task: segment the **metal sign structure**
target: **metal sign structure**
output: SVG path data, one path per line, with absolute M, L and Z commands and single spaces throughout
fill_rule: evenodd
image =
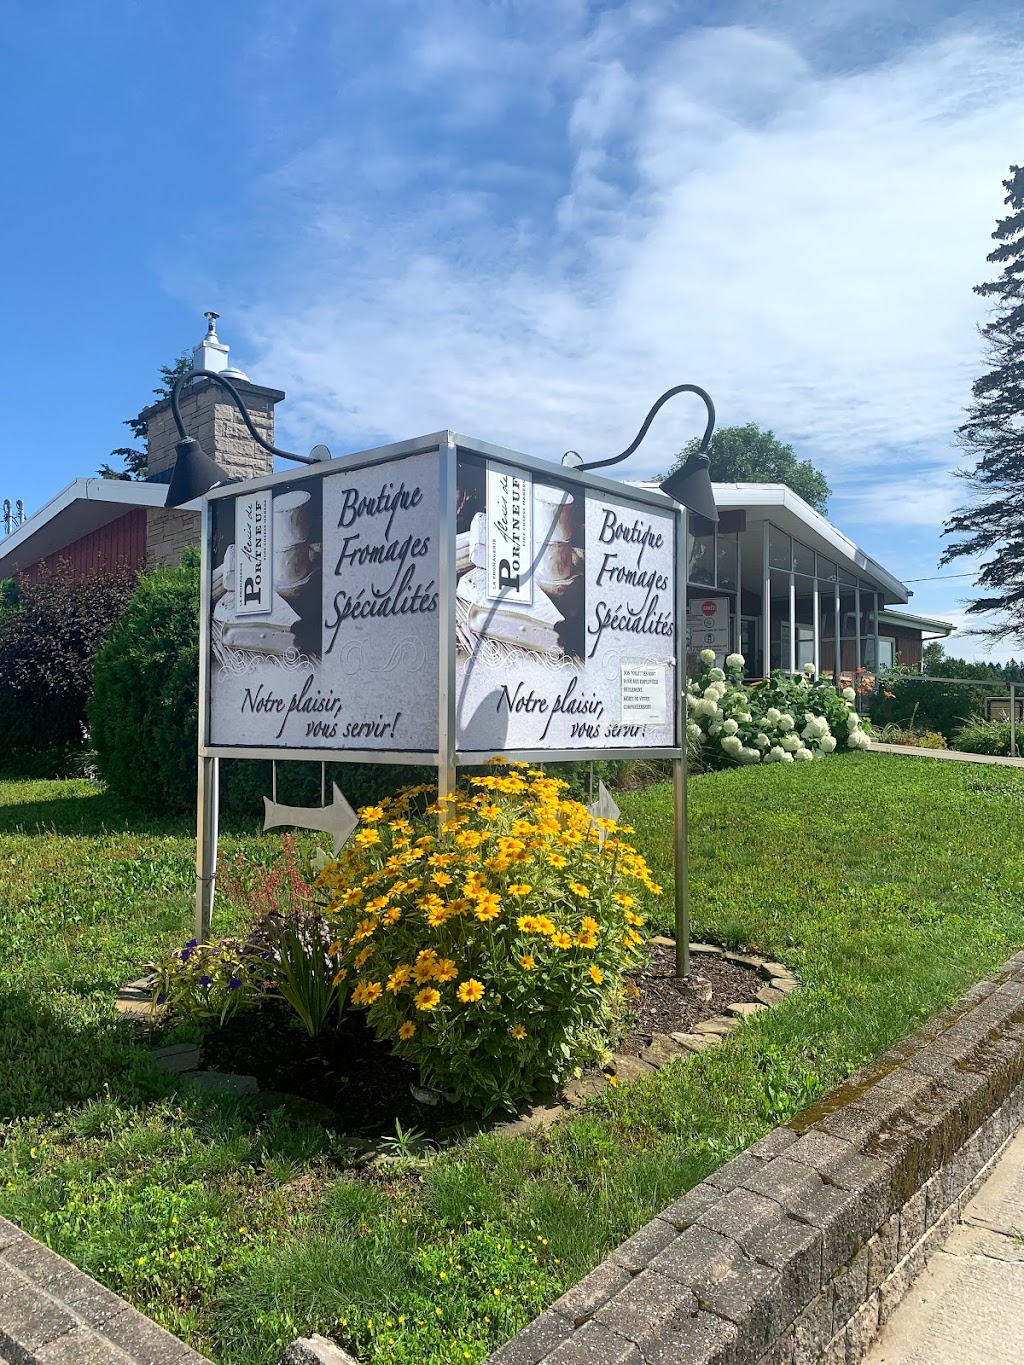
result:
M 478 765 L 499 754 L 532 762 L 638 757 L 666 757 L 674 762 L 677 919 L 685 920 L 685 511 L 666 495 L 445 432 L 211 490 L 203 504 L 200 681 L 197 936 L 209 936 L 217 842 L 217 764 L 220 757 L 331 762 L 428 764 L 437 768 L 440 796 L 453 792 L 459 765 Z

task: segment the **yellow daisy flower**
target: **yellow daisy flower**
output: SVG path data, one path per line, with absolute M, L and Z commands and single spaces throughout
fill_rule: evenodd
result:
M 480 1000 L 485 992 L 483 984 L 475 979 L 471 978 L 459 986 L 457 996 L 461 1003 L 474 1003 Z
M 434 971 L 434 979 L 440 983 L 444 983 L 457 977 L 458 971 L 455 962 L 450 959 L 442 959 L 437 962 Z
M 533 970 L 535 966 L 535 961 L 532 955 L 527 954 L 519 957 L 519 964 L 525 971 Z
M 410 1039 L 415 1035 L 416 1029 L 416 1025 L 410 1021 L 404 1021 L 398 1032 L 398 1036 L 400 1040 L 406 1041 Z
M 352 995 L 352 1000 L 355 1005 L 372 1004 L 380 997 L 383 988 L 379 982 L 370 982 L 366 983 L 359 983 L 355 988 Z
M 569 889 L 579 898 L 587 898 L 590 894 L 589 888 L 580 882 L 572 881 L 568 883 Z
M 411 967 L 407 964 L 401 964 L 392 971 L 387 980 L 387 990 L 392 993 L 397 994 L 410 980 L 412 973 Z
M 418 992 L 414 999 L 414 1003 L 416 1008 L 421 1011 L 429 1011 L 434 1009 L 440 1000 L 440 992 L 432 988 L 424 988 Z
M 507 888 L 509 894 L 518 897 L 522 897 L 528 895 L 533 889 L 531 884 L 527 883 L 513 883 Z
M 588 970 L 591 980 L 597 985 L 603 984 L 604 979 L 604 975 L 601 969 L 594 965 L 591 965 Z
M 565 950 L 572 947 L 572 939 L 569 934 L 562 932 L 556 932 L 551 937 L 552 944 L 557 948 Z
M 509 1030 L 510 1036 L 514 1039 L 518 1041 L 525 1039 L 526 1035 L 525 1027 L 518 1023 Z

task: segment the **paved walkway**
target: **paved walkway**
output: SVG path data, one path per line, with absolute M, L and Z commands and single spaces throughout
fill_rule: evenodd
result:
M 976 1197 L 964 1207 L 959 1221 L 941 1250 L 936 1252 L 865 1357 L 864 1365 L 1004 1365 L 1019 1365 L 1024 1358 L 1024 1127 L 1018 1131 Z
M 936 749 L 913 746 L 887 744 L 872 739 L 870 752 L 877 752 L 909 756 L 925 757 L 937 759 L 1006 766 L 1019 768 L 1024 767 L 1024 758 L 982 755 L 951 750 Z M 1024 747 L 1024 724 L 1022 727 L 1019 747 Z

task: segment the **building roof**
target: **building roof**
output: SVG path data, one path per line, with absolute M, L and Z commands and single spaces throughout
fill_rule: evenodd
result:
M 80 538 L 116 520 L 135 507 L 152 508 L 164 507 L 167 495 L 167 484 L 92 477 L 76 479 L 30 517 L 14 532 L 0 541 L 0 579 L 6 578 L 59 552 Z M 194 502 L 182 510 L 199 510 L 200 503 Z
M 956 628 L 954 624 L 934 618 L 928 618 L 915 614 L 885 608 L 879 611 L 879 625 L 886 624 L 899 628 L 922 631 L 922 635 L 930 635 L 940 638 L 947 638 Z

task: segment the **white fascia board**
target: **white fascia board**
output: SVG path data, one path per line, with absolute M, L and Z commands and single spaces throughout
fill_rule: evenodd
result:
M 875 580 L 884 593 L 902 603 L 909 601 L 910 593 L 906 586 L 880 564 L 869 556 L 822 515 L 785 485 L 761 483 L 716 483 L 712 486 L 717 507 L 722 510 L 745 510 L 749 512 L 784 513 L 799 525 L 780 523 L 779 528 L 809 542 L 811 548 L 841 562 L 845 568 L 854 569 Z
M 938 638 L 947 638 L 957 627 L 952 623 L 935 618 L 928 618 L 883 607 L 879 612 L 879 625 L 886 624 L 935 634 Z
M 24 521 L 18 529 L 0 541 L 0 577 L 6 576 L 8 562 L 22 558 L 30 543 L 48 524 L 79 502 L 101 502 L 113 505 L 126 511 L 133 506 L 160 508 L 165 505 L 169 485 L 143 482 L 90 477 L 76 479 Z

